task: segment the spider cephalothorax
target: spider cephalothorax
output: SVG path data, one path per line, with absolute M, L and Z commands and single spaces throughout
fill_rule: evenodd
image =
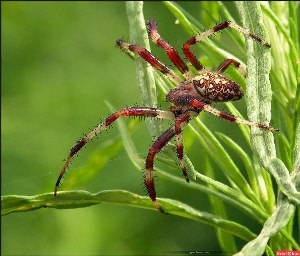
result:
M 190 50 L 190 46 L 210 36 L 214 33 L 223 29 L 230 27 L 254 39 L 266 47 L 271 47 L 268 43 L 239 26 L 229 21 L 224 22 L 199 35 L 193 37 L 186 42 L 182 48 L 184 54 L 197 71 L 197 75 L 193 74 L 181 58 L 175 49 L 162 39 L 157 30 L 156 23 L 152 20 L 148 22 L 148 33 L 151 40 L 165 51 L 170 59 L 183 76 L 184 80 L 160 61 L 144 48 L 131 44 L 125 43 L 122 39 L 117 40 L 117 44 L 122 50 L 136 53 L 175 84 L 177 87 L 171 90 L 166 96 L 166 100 L 172 104 L 168 111 L 150 107 L 130 107 L 119 110 L 111 115 L 87 135 L 79 140 L 72 148 L 55 185 L 55 196 L 61 180 L 74 155 L 88 142 L 95 136 L 104 130 L 121 116 L 133 116 L 154 117 L 164 119 L 170 119 L 175 121 L 173 126 L 166 130 L 154 143 L 149 150 L 146 161 L 144 180 L 148 193 L 156 208 L 162 212 L 164 211 L 157 201 L 154 183 L 153 166 L 155 155 L 174 137 L 176 137 L 176 147 L 179 164 L 187 183 L 189 180 L 183 158 L 182 127 L 203 110 L 232 122 L 253 126 L 273 132 L 279 130 L 268 126 L 241 119 L 213 108 L 210 104 L 214 102 L 223 102 L 237 100 L 243 97 L 243 92 L 238 84 L 221 74 L 231 65 L 233 65 L 238 68 L 242 75 L 246 75 L 245 69 L 240 66 L 240 63 L 232 59 L 228 59 L 221 63 L 215 72 L 210 72 L 206 70 Z

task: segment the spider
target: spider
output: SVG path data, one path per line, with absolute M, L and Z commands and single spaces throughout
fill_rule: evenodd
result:
M 139 46 L 127 43 L 120 39 L 116 41 L 117 45 L 125 52 L 132 52 L 137 54 L 165 76 L 177 86 L 166 95 L 166 100 L 173 105 L 167 110 L 163 110 L 151 107 L 127 107 L 113 113 L 88 134 L 82 138 L 72 147 L 55 185 L 54 195 L 56 196 L 60 182 L 66 171 L 72 159 L 81 149 L 86 144 L 95 136 L 103 131 L 121 116 L 130 117 L 151 117 L 174 120 L 174 125 L 167 129 L 163 134 L 158 137 L 149 150 L 146 161 L 144 177 L 144 183 L 155 208 L 164 214 L 164 210 L 157 201 L 154 183 L 154 176 L 153 171 L 155 155 L 174 137 L 176 137 L 176 149 L 180 167 L 186 181 L 189 182 L 189 180 L 183 157 L 182 129 L 189 121 L 199 115 L 202 110 L 229 121 L 250 126 L 253 126 L 273 132 L 278 130 L 278 129 L 265 125 L 242 119 L 220 111 L 210 105 L 214 102 L 222 102 L 238 100 L 242 98 L 243 92 L 238 84 L 221 74 L 231 65 L 235 65 L 243 76 L 246 76 L 246 70 L 242 67 L 238 61 L 231 59 L 224 60 L 214 72 L 206 70 L 194 55 L 190 49 L 191 46 L 214 34 L 216 32 L 228 28 L 234 29 L 252 38 L 266 47 L 271 47 L 270 44 L 236 24 L 230 21 L 225 21 L 202 33 L 191 38 L 183 45 L 182 49 L 184 54 L 197 71 L 196 76 L 184 62 L 175 49 L 162 38 L 158 32 L 154 19 L 147 22 L 148 33 L 151 40 L 165 51 L 168 57 L 180 72 L 182 77 L 178 75 L 150 53 L 148 50 Z

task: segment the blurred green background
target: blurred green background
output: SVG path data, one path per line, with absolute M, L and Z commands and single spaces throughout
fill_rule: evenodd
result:
M 109 101 L 116 109 L 141 103 L 136 83 L 135 63 L 115 47 L 115 40 L 120 37 L 129 41 L 129 32 L 125 6 L 124 2 L 2 2 L 2 108 L 2 195 L 18 194 L 23 195 L 33 195 L 53 191 L 57 177 L 70 148 L 81 135 L 87 132 L 111 112 L 105 101 Z M 105 204 L 81 209 L 69 210 L 44 209 L 36 211 L 9 215 L 2 218 L 2 255 L 98 255 L 161 254 L 173 251 L 203 250 L 218 251 L 219 248 L 214 229 L 210 226 L 174 216 L 165 216 L 157 212 L 108 204 Z M 96 192 L 106 189 L 125 189 L 145 196 L 142 186 L 142 173 L 138 172 L 128 159 L 126 152 L 122 149 L 88 182 L 78 185 L 73 188 Z M 161 34 L 178 49 L 188 38 L 187 34 L 174 23 L 175 19 L 161 2 L 146 2 L 144 6 L 145 19 L 154 18 L 158 22 Z M 207 196 L 193 193 L 185 189 L 161 180 L 157 188 L 159 196 L 168 197 L 190 203 L 203 211 L 210 211 Z M 115 126 L 83 150 L 72 164 L 71 169 L 65 180 L 71 178 L 80 167 L 84 167 L 90 154 L 100 148 L 106 141 L 118 135 L 118 130 Z M 152 139 L 142 121 L 133 138 L 142 157 L 146 157 Z M 205 15 L 199 4 L 190 2 L 180 4 L 197 18 Z M 199 152 L 196 145 L 188 149 L 189 156 L 196 159 Z M 156 55 L 166 61 L 164 53 L 151 45 Z M 207 117 L 209 122 L 219 123 L 214 117 Z M 234 128 L 226 123 L 222 122 L 222 126 Z M 221 129 L 219 124 L 214 130 Z M 235 215 L 238 220 L 243 217 Z M 233 210 L 233 216 L 238 213 Z M 62 185 L 61 190 L 67 189 Z

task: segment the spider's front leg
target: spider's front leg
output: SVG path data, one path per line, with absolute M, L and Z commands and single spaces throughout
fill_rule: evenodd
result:
M 186 125 L 187 123 L 191 118 L 191 113 L 193 112 L 188 112 L 186 113 L 181 115 L 176 118 L 175 125 L 176 143 L 177 156 L 179 161 L 179 165 L 187 182 L 189 182 L 189 180 L 186 168 L 184 163 L 183 154 L 183 149 L 182 130 L 182 126 Z M 198 115 L 198 113 L 194 113 L 197 115 Z
M 163 213 L 165 213 L 165 212 L 159 204 L 156 199 L 156 193 L 154 183 L 154 173 L 153 175 L 154 160 L 155 156 L 175 135 L 175 128 L 171 127 L 162 134 L 154 143 L 149 150 L 147 157 L 146 164 L 146 166 L 144 178 L 144 182 L 147 189 L 149 195 L 155 207 L 156 208 Z
M 160 211 L 164 213 L 164 211 L 159 204 L 156 199 L 156 193 L 154 183 L 154 177 L 153 173 L 154 161 L 155 155 L 176 135 L 176 144 L 177 156 L 179 161 L 179 165 L 187 182 L 189 182 L 189 180 L 184 162 L 183 155 L 182 129 L 182 126 L 186 125 L 188 121 L 199 114 L 195 112 L 188 112 L 175 118 L 175 125 L 164 132 L 154 143 L 150 149 L 147 156 L 145 173 L 144 180 L 148 193 L 156 208 Z
M 79 140 L 71 149 L 70 152 L 62 169 L 55 185 L 54 195 L 56 196 L 58 188 L 63 177 L 70 163 L 73 158 L 81 149 L 84 145 L 88 143 L 91 139 L 104 130 L 120 117 L 123 116 L 129 117 L 131 116 L 136 117 L 140 116 L 147 117 L 153 117 L 165 119 L 174 119 L 175 115 L 170 111 L 166 111 L 148 107 L 128 107 L 130 108 L 125 108 L 118 111 L 109 116 L 106 120 L 101 123 L 87 135 Z

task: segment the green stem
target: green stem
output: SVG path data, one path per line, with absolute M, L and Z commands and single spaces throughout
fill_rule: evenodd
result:
M 130 41 L 140 46 L 145 48 L 150 52 L 150 46 L 144 17 L 143 12 L 143 1 L 126 1 L 126 8 L 130 31 Z M 137 84 L 141 94 L 142 102 L 144 106 L 157 107 L 157 101 L 155 81 L 153 68 L 140 58 L 138 56 L 135 60 L 136 64 L 136 72 Z M 154 137 L 161 132 L 161 128 L 158 122 L 155 122 L 155 120 L 146 119 L 145 121 L 148 129 L 152 137 Z

